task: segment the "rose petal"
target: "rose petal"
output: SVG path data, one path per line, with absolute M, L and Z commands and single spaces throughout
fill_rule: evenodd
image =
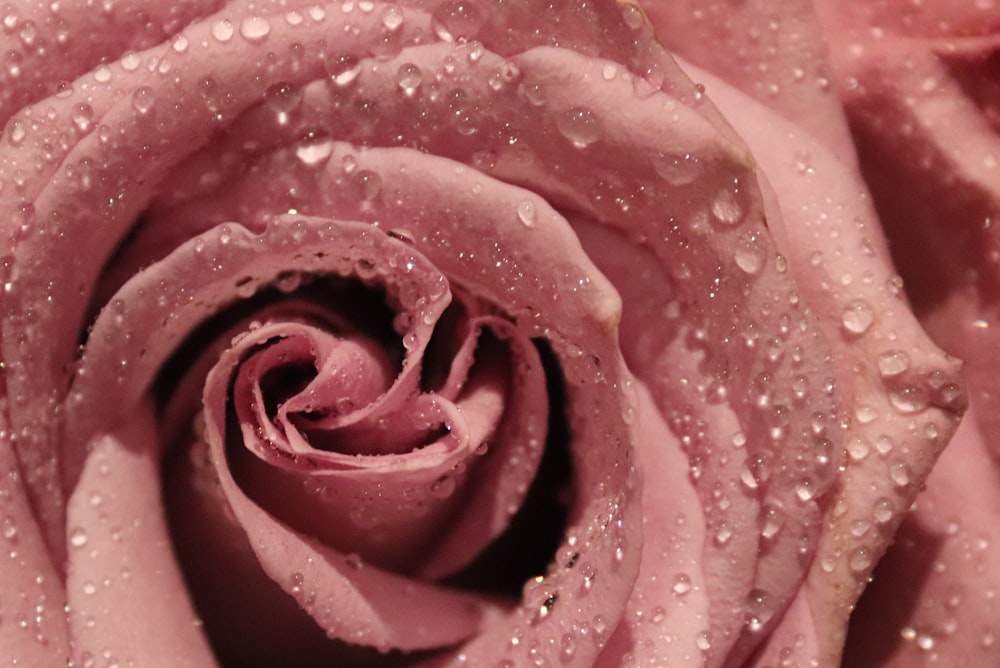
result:
M 147 405 L 136 410 L 118 430 L 95 441 L 80 480 L 67 505 L 67 540 L 71 550 L 66 585 L 75 660 L 83 664 L 102 659 L 154 666 L 206 666 L 215 664 L 170 547 L 171 539 L 163 514 L 160 496 L 159 444 L 153 410 Z M 156 601 L 158 615 L 147 614 L 150 601 Z
M 819 656 L 821 663 L 838 662 L 849 612 L 874 564 L 891 540 L 891 536 L 953 430 L 965 405 L 956 362 L 932 346 L 902 301 L 861 184 L 818 144 L 707 74 L 700 74 L 709 92 L 748 141 L 777 191 L 786 222 L 775 233 L 790 266 L 800 277 L 800 290 L 818 312 L 838 360 L 838 380 L 847 392 L 854 415 L 847 432 L 848 466 L 826 512 L 826 523 L 806 585 L 759 661 L 787 647 L 798 647 L 799 656 Z M 802 150 L 810 155 L 810 168 L 803 173 L 798 167 Z M 889 520 L 877 519 L 889 508 Z M 804 647 L 793 639 L 805 635 Z M 881 527 L 861 532 L 858 526 Z M 839 282 L 841 289 L 829 289 Z
M 995 519 L 1000 509 L 1000 492 L 995 465 L 984 438 L 977 427 L 975 404 L 940 458 L 914 508 L 901 525 L 894 544 L 873 574 L 873 578 L 853 615 L 844 658 L 849 665 L 912 666 L 926 662 L 931 656 L 944 665 L 994 665 L 1000 656 L 998 617 L 993 599 L 1000 581 L 1000 559 L 994 549 Z
M 0 500 L 3 504 L 0 519 L 0 590 L 5 592 L 3 607 L 4 623 L 0 625 L 0 645 L 9 661 L 25 665 L 49 665 L 61 663 L 69 653 L 69 634 L 64 613 L 65 599 L 60 573 L 51 559 L 22 482 L 21 466 L 12 443 L 12 433 L 6 425 L 6 398 L 0 398 Z
M 695 2 L 640 2 L 659 36 L 669 49 L 693 64 L 712 73 L 797 124 L 818 139 L 846 165 L 852 166 L 856 163 L 855 152 L 844 115 L 830 80 L 831 76 L 823 32 L 810 0 L 753 1 L 737 4 L 726 2 Z
M 0 35 L 0 52 L 4 53 L 8 64 L 0 73 L 0 128 L 19 109 L 50 95 L 65 92 L 73 79 L 104 62 L 126 54 L 139 65 L 137 52 L 164 42 L 191 21 L 209 14 L 223 4 L 222 0 L 183 0 L 179 2 L 163 3 L 155 1 L 131 0 L 125 3 L 105 7 L 103 12 L 85 4 L 71 3 L 21 2 L 5 5 L 3 19 L 4 29 Z M 81 132 L 89 130 L 93 120 L 93 109 L 84 103 L 75 108 L 76 123 Z M 181 50 L 183 42 L 178 42 L 173 48 Z

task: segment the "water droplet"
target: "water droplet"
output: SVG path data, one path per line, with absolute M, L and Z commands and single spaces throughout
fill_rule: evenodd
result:
M 746 214 L 746 207 L 744 200 L 746 196 L 740 186 L 739 181 L 734 179 L 733 186 L 725 187 L 717 192 L 711 204 L 711 211 L 715 221 L 725 226 L 734 226 L 740 223 Z
M 927 390 L 922 387 L 916 386 L 910 386 L 896 389 L 889 393 L 889 398 L 891 403 L 896 410 L 901 413 L 906 414 L 918 412 L 924 409 L 929 405 L 930 399 Z
M 879 417 L 878 411 L 875 407 L 868 404 L 859 404 L 855 410 L 855 415 L 860 424 L 869 424 Z
M 402 11 L 395 5 L 388 5 L 383 11 L 381 20 L 384 27 L 391 31 L 395 31 L 402 25 L 404 18 Z
M 154 106 L 155 100 L 155 95 L 153 89 L 147 86 L 143 86 L 136 89 L 132 95 L 132 105 L 134 109 L 143 114 L 147 113 Z
M 224 43 L 229 41 L 233 36 L 235 32 L 232 22 L 228 19 L 219 19 L 213 23 L 210 29 L 211 35 L 219 42 Z
M 802 481 L 796 485 L 795 490 L 796 497 L 802 502 L 807 502 L 812 500 L 815 495 L 815 491 L 810 481 Z
M 361 71 L 361 66 L 356 56 L 349 54 L 343 54 L 329 58 L 325 63 L 325 67 L 328 74 L 336 85 L 343 87 L 349 85 L 357 78 Z
M 576 640 L 574 635 L 570 633 L 566 633 L 562 635 L 560 642 L 560 656 L 565 661 L 569 661 L 575 656 L 576 650 Z
M 266 90 L 264 95 L 265 103 L 273 110 L 279 114 L 279 122 L 287 122 L 287 114 L 295 110 L 300 104 L 303 98 L 302 91 L 297 87 L 285 82 L 281 82 L 271 86 Z
M 87 544 L 88 538 L 86 531 L 81 528 L 75 528 L 70 532 L 69 541 L 72 546 L 76 548 L 81 548 Z
M 870 443 L 865 439 L 856 435 L 850 439 L 847 445 L 847 451 L 851 458 L 856 461 L 861 461 L 870 453 Z
M 906 462 L 894 462 L 890 468 L 890 477 L 895 484 L 900 487 L 905 487 L 911 482 L 911 470 L 909 466 Z
M 127 71 L 134 71 L 141 65 L 141 59 L 138 53 L 132 52 L 128 52 L 121 57 L 120 63 L 123 69 Z
M 524 200 L 517 205 L 517 218 L 527 227 L 533 227 L 536 222 L 537 214 L 535 204 L 529 200 Z
M 711 647 L 711 638 L 708 632 L 701 632 L 696 638 L 696 644 L 699 649 L 703 651 L 708 651 Z
M 738 267 L 748 274 L 755 275 L 759 274 L 765 265 L 767 254 L 767 247 L 756 232 L 746 232 L 737 241 L 734 253 L 734 259 Z
M 732 537 L 733 533 L 727 524 L 723 522 L 719 526 L 714 535 L 714 541 L 719 547 L 726 545 Z
M 345 555 L 345 562 L 348 566 L 354 570 L 359 570 L 364 566 L 363 560 L 361 556 L 355 553 Z
M 328 159 L 333 150 L 333 144 L 332 140 L 326 139 L 321 141 L 304 143 L 297 148 L 295 152 L 297 158 L 303 163 L 309 166 L 314 166 Z
M 18 120 L 14 120 L 9 124 L 8 139 L 9 143 L 13 146 L 19 146 L 23 141 L 27 133 L 24 123 Z
M 871 326 L 874 320 L 874 314 L 869 304 L 865 301 L 861 299 L 857 299 L 850 302 L 845 308 L 842 315 L 842 324 L 845 330 L 851 334 L 858 335 L 865 333 Z
M 378 174 L 369 170 L 360 170 L 354 176 L 352 180 L 354 193 L 357 198 L 363 201 L 369 201 L 375 198 L 381 189 L 382 180 Z
M 397 71 L 397 84 L 408 97 L 412 97 L 422 83 L 422 72 L 419 66 L 412 63 L 403 63 Z
M 895 512 L 894 503 L 888 497 L 880 497 L 873 505 L 873 516 L 879 524 L 885 524 L 892 520 Z
M 92 107 L 89 104 L 81 103 L 74 106 L 72 114 L 72 120 L 79 132 L 83 133 L 88 131 L 92 126 L 94 112 Z
M 578 148 L 584 148 L 594 143 L 601 136 L 601 130 L 598 119 L 588 110 L 577 106 L 559 115 L 556 122 L 560 133 L 570 141 Z
M 772 505 L 766 505 L 762 508 L 760 517 L 761 521 L 760 536 L 766 540 L 770 540 L 774 538 L 779 534 L 785 523 L 785 516 L 782 510 Z
M 872 565 L 872 558 L 871 551 L 867 548 L 863 547 L 859 547 L 852 552 L 849 558 L 849 567 L 853 572 L 858 573 L 865 571 Z
M 685 596 L 692 588 L 691 578 L 687 574 L 681 573 L 674 576 L 672 590 L 675 596 Z
M 596 576 L 596 570 L 592 564 L 588 563 L 583 563 L 580 568 L 580 573 L 582 577 L 581 590 L 584 593 L 590 591 L 593 587 Z
M 439 499 L 449 498 L 454 492 L 456 488 L 456 482 L 453 476 L 445 475 L 435 481 L 431 486 L 430 491 L 432 496 Z
M 247 41 L 251 43 L 259 43 L 265 40 L 269 34 L 271 29 L 270 23 L 266 18 L 257 16 L 253 16 L 242 19 L 240 26 L 240 35 Z
M 481 27 L 487 18 L 484 11 L 475 4 L 462 0 L 451 0 L 442 3 L 435 9 L 432 15 L 433 28 L 439 40 L 447 42 L 454 42 L 464 38 L 470 40 L 475 39 Z
M 702 168 L 698 158 L 688 153 L 682 155 L 668 153 L 660 154 L 654 159 L 653 166 L 658 175 L 672 185 L 679 186 L 691 183 L 701 174 Z
M 905 372 L 909 368 L 910 362 L 909 356 L 903 350 L 890 350 L 881 354 L 878 359 L 878 367 L 881 377 L 886 378 L 896 376 Z
M 17 538 L 18 530 L 15 520 L 11 517 L 5 517 L 0 525 L 0 531 L 5 539 L 11 542 L 16 542 Z
M 759 589 L 753 589 L 748 594 L 746 600 L 746 624 L 748 629 L 752 632 L 757 632 L 761 631 L 772 617 L 773 613 L 770 595 L 766 591 Z

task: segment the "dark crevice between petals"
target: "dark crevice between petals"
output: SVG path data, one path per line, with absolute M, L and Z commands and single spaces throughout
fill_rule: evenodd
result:
M 566 415 L 566 398 L 565 381 L 557 358 L 547 341 L 538 338 L 535 342 L 544 366 L 550 405 L 548 424 L 548 437 L 538 470 L 521 507 L 513 517 L 507 529 L 470 565 L 444 580 L 445 584 L 488 593 L 519 597 L 525 581 L 545 573 L 564 537 L 569 517 L 569 509 L 573 507 L 573 478 L 569 427 Z
M 377 286 L 366 286 L 356 281 L 334 277 L 316 277 L 295 291 L 296 298 L 313 303 L 332 315 L 338 313 L 337 322 L 348 316 L 352 327 L 377 342 L 383 351 L 387 351 L 398 369 L 404 352 L 392 324 L 393 314 L 388 305 L 385 291 Z M 276 304 L 288 299 L 289 294 L 274 285 L 260 290 L 251 297 L 237 302 L 204 323 L 184 341 L 162 367 L 154 385 L 154 392 L 158 405 L 164 406 L 173 395 L 179 383 L 196 359 L 204 353 L 206 342 L 216 341 L 225 332 L 231 330 L 237 323 L 253 321 L 253 315 L 267 305 Z M 336 331 L 336 321 L 328 320 L 317 324 Z

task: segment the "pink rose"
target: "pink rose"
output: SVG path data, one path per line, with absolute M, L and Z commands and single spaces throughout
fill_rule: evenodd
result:
M 488 665 L 834 665 L 840 660 L 850 610 L 956 425 L 965 402 L 955 362 L 927 341 L 904 301 L 839 117 L 826 93 L 769 109 L 721 80 L 734 75 L 701 56 L 693 27 L 679 68 L 638 8 L 610 3 L 380 3 L 350 0 L 329 5 L 262 3 L 93 8 L 13 7 L 5 18 L 0 196 L 8 251 L 2 266 L 3 448 L 0 648 L 24 665 L 185 664 Z M 841 124 L 817 138 L 792 122 L 811 108 Z M 665 43 L 683 23 L 649 10 Z

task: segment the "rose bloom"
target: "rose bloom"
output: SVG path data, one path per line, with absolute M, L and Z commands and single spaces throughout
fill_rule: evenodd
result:
M 0 197 L 3 224 L 0 425 L 0 653 L 14 665 L 838 666 L 937 659 L 949 665 L 995 663 L 993 598 L 963 582 L 995 573 L 987 522 L 999 503 L 987 447 L 993 370 L 985 363 L 969 379 L 977 422 L 964 428 L 932 474 L 967 405 L 960 363 L 925 336 L 907 299 L 950 353 L 987 361 L 979 333 L 995 321 L 988 304 L 997 264 L 977 212 L 958 241 L 940 242 L 940 214 L 996 206 L 996 181 L 975 180 L 990 144 L 995 105 L 995 85 L 981 83 L 990 42 L 974 12 L 938 35 L 888 3 L 728 2 L 410 2 L 191 2 L 9 3 L 2 6 Z M 948 126 L 960 109 L 983 126 L 961 139 L 984 155 L 955 150 Z M 910 294 L 893 266 L 875 206 L 893 235 Z M 920 104 L 909 101 L 923 70 L 939 76 Z M 973 253 L 975 276 L 953 269 Z M 929 162 L 910 160 L 914 137 Z

